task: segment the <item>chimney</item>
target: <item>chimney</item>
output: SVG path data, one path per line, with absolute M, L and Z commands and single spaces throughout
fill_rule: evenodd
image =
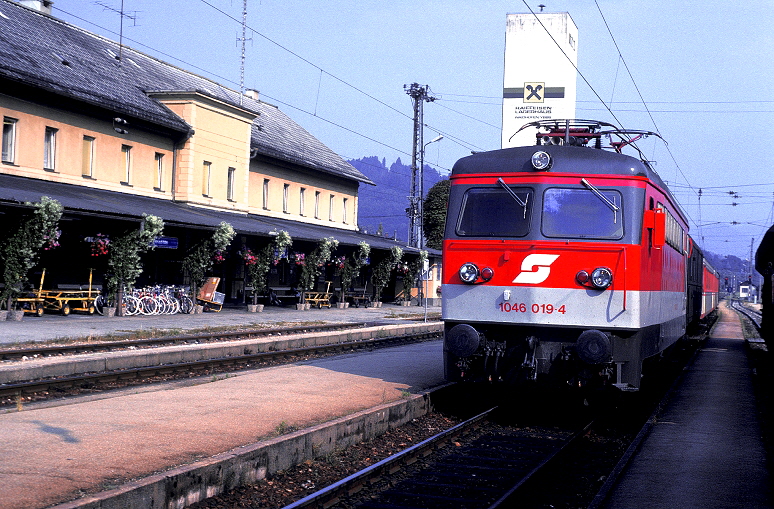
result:
M 24 6 L 48 15 L 52 15 L 52 10 L 53 0 L 18 0 L 20 4 Z
M 252 89 L 247 89 L 244 91 L 244 95 L 256 101 L 259 101 L 259 91 Z

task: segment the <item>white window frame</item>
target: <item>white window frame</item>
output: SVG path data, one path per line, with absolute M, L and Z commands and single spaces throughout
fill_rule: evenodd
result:
M 270 179 L 266 178 L 263 181 L 263 209 L 265 210 L 269 210 L 269 187 Z
M 208 161 L 203 161 L 202 172 L 202 195 L 209 198 L 211 189 L 210 187 L 211 181 L 212 163 Z
M 235 188 L 236 168 L 229 166 L 227 176 L 227 200 L 231 201 L 235 201 Z
M 17 129 L 18 120 L 10 117 L 4 117 L 2 137 L 2 163 L 15 164 Z
M 299 214 L 302 216 L 306 215 L 305 214 L 305 198 L 306 188 L 302 187 L 300 188 L 299 197 Z
M 314 218 L 316 219 L 320 219 L 319 214 L 319 203 L 320 195 L 321 195 L 320 191 L 315 191 L 314 213 Z
M 58 129 L 53 127 L 48 126 L 45 128 L 44 141 L 44 157 L 43 168 L 48 171 L 56 171 L 56 146 Z
M 347 214 L 348 198 L 343 198 L 343 203 L 342 222 L 347 225 Z
M 95 150 L 96 138 L 84 134 L 82 144 L 82 176 L 90 178 L 94 178 Z
M 155 154 L 156 172 L 156 189 L 161 191 L 164 187 L 164 166 L 163 162 L 164 158 L 164 154 L 156 152 Z
M 125 180 L 120 183 L 127 185 L 131 185 L 132 167 L 132 158 L 131 156 L 132 146 L 126 145 L 122 145 L 121 150 L 124 155 L 125 175 L 124 173 Z
M 283 186 L 283 202 L 282 207 L 283 213 L 289 213 L 289 190 L 290 184 L 286 183 Z

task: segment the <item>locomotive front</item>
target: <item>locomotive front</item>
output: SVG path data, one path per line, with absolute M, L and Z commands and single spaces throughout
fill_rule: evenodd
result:
M 447 380 L 481 379 L 511 382 L 542 380 L 581 388 L 608 384 L 627 389 L 639 388 L 643 358 L 657 354 L 681 334 L 680 323 L 684 323 L 684 289 L 664 287 L 666 259 L 659 237 L 663 234 L 663 211 L 653 206 L 655 194 L 660 202 L 668 201 L 653 180 L 652 171 L 638 159 L 618 153 L 561 143 L 542 146 L 520 147 L 475 154 L 460 160 L 453 167 L 444 244 L 443 319 L 445 323 L 444 361 Z

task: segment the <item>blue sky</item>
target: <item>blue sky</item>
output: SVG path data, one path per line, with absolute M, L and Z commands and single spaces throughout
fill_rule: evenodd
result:
M 749 258 L 751 238 L 756 246 L 774 218 L 774 151 L 770 145 L 774 120 L 774 0 L 679 2 L 673 0 L 629 1 L 598 0 L 488 1 L 328 0 L 324 2 L 285 0 L 248 0 L 245 87 L 260 90 L 262 100 L 275 104 L 345 159 L 373 156 L 411 161 L 412 105 L 402 87 L 413 82 L 429 86 L 437 101 L 425 104 L 426 142 L 442 132 L 446 138 L 428 147 L 425 161 L 445 172 L 470 151 L 500 149 L 501 104 L 506 13 L 526 13 L 544 3 L 546 12 L 569 12 L 579 30 L 578 117 L 605 120 L 630 128 L 658 131 L 668 143 L 668 147 L 651 137 L 640 144 L 689 216 L 692 235 L 713 252 Z M 124 0 L 124 11 L 136 19 L 125 18 L 123 32 L 126 45 L 239 90 L 243 0 L 187 0 L 183 2 Z M 86 29 L 118 40 L 120 0 L 55 0 L 53 15 Z

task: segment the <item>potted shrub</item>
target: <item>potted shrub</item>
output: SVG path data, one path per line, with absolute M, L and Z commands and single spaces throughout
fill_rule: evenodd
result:
M 402 289 L 401 290 L 405 298 L 401 303 L 404 306 L 411 306 L 411 289 L 416 286 L 419 287 L 418 281 L 424 267 L 424 264 L 428 257 L 427 251 L 421 250 L 418 257 L 409 263 L 404 262 L 399 264 L 396 269 L 401 280 Z
M 35 203 L 25 202 L 27 206 L 33 207 L 33 215 L 22 222 L 15 231 L 9 232 L 0 249 L 0 261 L 3 267 L 3 273 L 2 278 L 4 286 L 0 299 L 0 303 L 5 302 L 6 311 L 16 319 L 21 319 L 24 310 L 16 310 L 16 299 L 20 295 L 27 280 L 28 271 L 36 265 L 41 248 L 51 249 L 59 245 L 58 241 L 59 235 L 58 224 L 63 211 L 62 205 L 56 200 L 43 195 L 40 202 Z
M 390 277 L 392 269 L 400 262 L 403 256 L 403 250 L 397 246 L 392 246 L 387 256 L 375 264 L 372 270 L 371 281 L 375 291 L 375 299 L 373 303 L 374 307 L 381 307 L 381 293 L 385 287 L 389 284 Z
M 124 289 L 133 287 L 136 280 L 142 272 L 143 268 L 141 258 L 142 254 L 153 248 L 153 241 L 162 234 L 164 223 L 162 219 L 154 215 L 143 214 L 143 218 L 140 228 L 128 231 L 122 236 L 112 239 L 109 245 L 107 285 L 108 295 L 108 307 L 114 304 L 116 308 L 115 315 L 124 317 L 123 300 Z
M 310 254 L 305 257 L 300 277 L 301 302 L 303 309 L 308 309 L 307 305 L 305 301 L 306 292 L 314 289 L 315 283 L 321 272 L 321 269 L 330 258 L 333 250 L 335 250 L 340 242 L 333 237 L 327 237 L 319 240 L 316 248 Z
M 281 259 L 287 259 L 288 255 L 288 250 L 292 243 L 292 237 L 285 231 L 280 231 L 271 243 L 268 244 L 257 253 L 253 253 L 249 248 L 245 247 L 240 251 L 240 255 L 243 259 L 245 263 L 248 275 L 252 288 L 252 304 L 248 304 L 248 311 L 252 312 L 256 312 L 263 309 L 263 305 L 259 305 L 257 302 L 258 295 L 264 293 L 267 288 L 267 281 L 268 273 L 272 265 L 277 265 Z
M 197 305 L 197 299 L 199 294 L 199 290 L 204 283 L 208 272 L 211 270 L 216 261 L 228 247 L 235 236 L 235 232 L 232 226 L 223 220 L 215 230 L 210 238 L 205 239 L 201 242 L 192 248 L 183 260 L 183 268 L 187 273 L 191 282 L 192 299 L 194 303 L 194 313 L 201 312 L 203 306 Z
M 341 289 L 340 293 L 339 306 L 345 308 L 349 306 L 345 298 L 347 289 L 349 288 L 353 280 L 358 277 L 361 269 L 368 263 L 370 252 L 370 245 L 364 241 L 361 241 L 352 256 L 345 261 L 340 269 Z

